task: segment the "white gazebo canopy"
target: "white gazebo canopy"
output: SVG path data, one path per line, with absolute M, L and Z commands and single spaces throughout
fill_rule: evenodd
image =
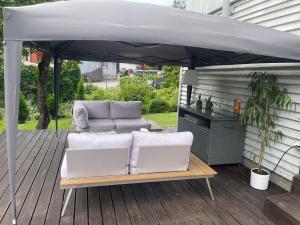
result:
M 7 138 L 9 173 L 9 179 L 11 191 L 13 221 L 16 222 L 15 197 L 16 149 L 18 106 L 20 79 L 21 49 L 22 45 L 50 52 L 55 59 L 56 67 L 59 63 L 58 58 L 66 59 L 135 63 L 143 63 L 153 65 L 170 65 L 187 66 L 192 68 L 201 66 L 214 65 L 256 63 L 268 63 L 300 61 L 300 38 L 290 34 L 255 25 L 237 21 L 224 17 L 207 15 L 161 6 L 117 0 L 74 0 L 49 3 L 20 7 L 10 7 L 4 8 L 4 37 L 5 91 Z M 56 73 L 57 77 L 60 70 L 56 68 Z

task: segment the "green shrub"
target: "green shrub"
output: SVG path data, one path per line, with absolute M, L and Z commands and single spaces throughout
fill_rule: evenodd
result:
M 81 73 L 78 61 L 68 60 L 64 60 L 63 64 L 62 65 L 60 83 L 60 102 L 65 102 L 74 100 L 76 96 L 76 92 L 78 83 L 81 78 Z M 52 78 L 51 83 L 53 80 Z
M 142 78 L 136 77 L 133 78 L 129 77 L 125 77 L 120 79 L 120 99 L 127 101 L 140 101 L 144 104 L 148 104 L 150 100 L 151 96 L 151 92 L 148 87 L 147 81 Z
M 34 114 L 34 120 L 39 120 L 40 116 L 41 115 L 37 112 L 35 113 Z
M 78 100 L 83 100 L 85 99 L 84 94 L 84 81 L 82 77 L 81 78 L 78 83 L 77 87 L 76 98 Z
M 49 94 L 47 100 L 47 104 L 49 108 L 49 112 L 52 118 L 55 118 L 55 103 L 54 94 Z
M 84 90 L 85 94 L 88 95 L 92 94 L 93 92 L 97 90 L 97 86 L 96 86 L 92 84 L 89 84 L 89 83 L 85 85 Z
M 170 107 L 168 102 L 166 100 L 157 98 L 153 100 L 150 105 L 149 112 L 152 113 L 159 113 L 168 112 Z
M 86 100 L 122 100 L 119 95 L 119 88 L 106 89 L 100 88 L 96 88 L 95 90 L 91 92 L 91 94 L 86 95 Z
M 23 92 L 27 99 L 29 99 L 33 102 L 35 102 L 37 101 L 36 92 L 34 91 L 37 86 L 39 77 L 39 71 L 37 66 L 31 65 L 22 65 L 21 70 L 21 79 L 22 81 L 20 87 L 22 92 Z M 48 72 L 50 73 L 52 70 Z
M 165 73 L 166 78 L 165 81 L 165 87 L 178 88 L 179 84 L 179 79 L 180 67 L 176 66 L 164 66 L 163 69 Z
M 171 112 L 175 112 L 177 111 L 178 99 L 178 88 L 161 88 L 163 89 L 154 90 L 153 92 L 155 95 L 155 99 L 156 97 L 159 101 L 160 100 L 168 102 L 169 106 L 169 109 L 167 109 Z
M 72 108 L 74 103 L 71 101 L 67 101 L 69 102 L 60 103 L 59 105 L 59 109 L 58 111 L 59 115 L 64 115 L 66 117 L 71 117 L 72 115 Z
M 26 121 L 29 114 L 29 112 L 25 97 L 23 93 L 21 92 L 20 91 L 19 104 L 19 112 L 18 119 L 19 123 L 24 123 Z
M 148 114 L 150 111 L 149 107 L 150 109 L 150 105 L 148 104 L 142 104 L 141 109 L 142 114 L 145 115 L 143 114 Z
M 4 109 L 0 108 L 0 120 L 3 120 L 4 116 Z

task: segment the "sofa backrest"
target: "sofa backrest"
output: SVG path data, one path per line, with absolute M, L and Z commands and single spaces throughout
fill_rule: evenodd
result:
M 88 112 L 88 118 L 91 119 L 108 119 L 110 116 L 110 102 L 108 101 L 80 101 L 86 108 Z
M 141 118 L 141 102 L 139 101 L 113 101 L 111 102 L 110 103 L 110 119 L 137 119 Z
M 78 100 L 80 101 L 75 101 L 73 110 L 76 106 L 81 105 L 79 106 L 84 106 L 88 114 L 88 119 L 137 119 L 141 118 L 141 102 L 139 101 L 88 101 Z M 74 109 L 73 111 L 73 115 L 75 122 L 76 120 L 76 115 L 74 115 Z
M 86 149 L 88 148 L 80 149 L 66 149 L 66 160 L 67 174 L 67 178 L 79 178 L 90 177 L 103 176 L 124 175 L 128 174 L 127 162 L 128 154 L 128 149 L 125 147 L 121 148 L 98 148 Z
M 129 166 L 129 158 L 132 145 L 132 135 L 127 133 L 122 134 L 102 133 L 90 133 L 84 132 L 86 133 L 69 133 L 68 137 L 68 141 L 69 149 L 93 149 L 97 150 L 102 149 L 122 149 L 126 148 L 127 157 L 125 161 L 126 167 L 126 172 L 128 172 Z
M 130 156 L 130 173 L 134 174 L 143 173 L 165 172 L 172 171 L 182 171 L 187 170 L 189 161 L 190 149 L 193 142 L 193 134 L 190 132 L 162 133 L 142 132 L 134 131 L 132 132 L 133 138 L 133 142 L 131 151 Z

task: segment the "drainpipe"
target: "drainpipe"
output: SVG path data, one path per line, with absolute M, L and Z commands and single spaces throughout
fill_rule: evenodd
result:
M 230 10 L 231 12 L 230 7 L 230 0 L 223 0 L 223 4 L 222 11 L 223 16 L 228 17 L 229 17 L 231 13 Z

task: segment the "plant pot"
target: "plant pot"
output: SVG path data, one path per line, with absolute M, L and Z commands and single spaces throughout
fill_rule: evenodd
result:
M 258 190 L 266 190 L 268 187 L 270 177 L 270 173 L 267 171 L 263 169 L 261 170 L 266 174 L 259 174 L 256 172 L 258 169 L 259 168 L 254 168 L 252 169 L 251 170 L 251 174 L 250 183 L 251 187 L 252 187 Z

